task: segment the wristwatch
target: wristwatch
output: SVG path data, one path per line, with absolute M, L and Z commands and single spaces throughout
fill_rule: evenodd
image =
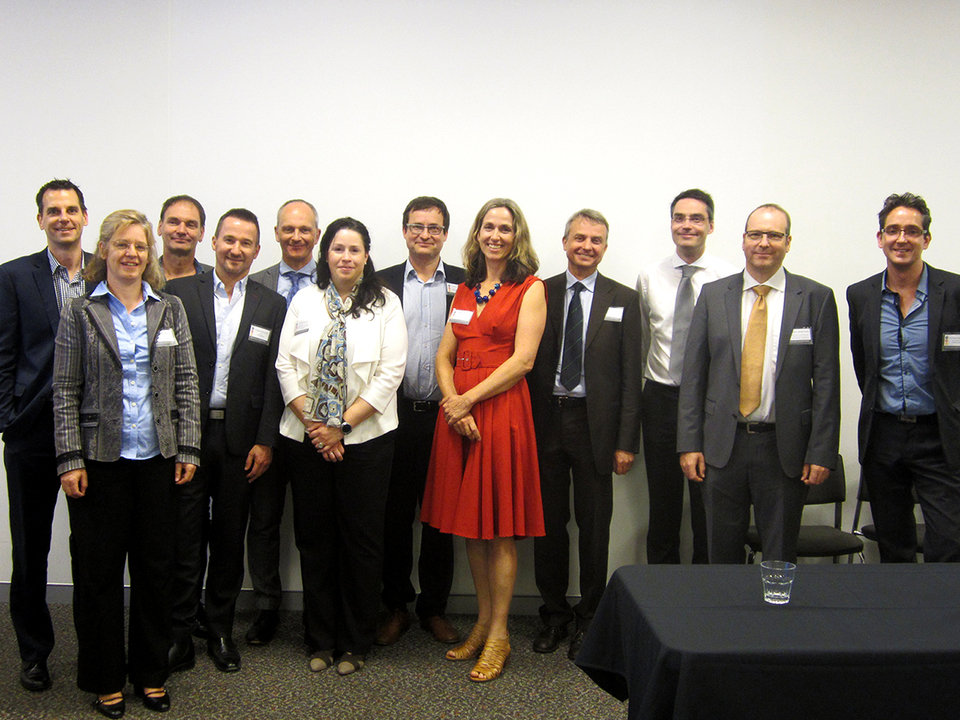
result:
M 341 422 L 340 429 L 344 436 L 349 435 L 353 429 L 352 425 L 346 422 Z

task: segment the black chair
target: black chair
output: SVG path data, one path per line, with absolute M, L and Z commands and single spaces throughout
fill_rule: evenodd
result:
M 862 527 L 859 526 L 863 502 L 869 503 L 869 493 L 861 471 L 854 515 L 852 526 L 852 533 L 877 543 L 877 532 L 874 524 L 868 524 Z M 924 544 L 925 532 L 925 523 L 917 523 L 917 546 L 916 551 L 918 556 L 922 557 Z M 913 493 L 914 505 L 918 503 L 915 487 Z
M 810 486 L 805 505 L 821 505 L 831 503 L 835 504 L 834 525 L 801 525 L 797 549 L 797 557 L 833 557 L 835 563 L 839 563 L 840 556 L 849 555 L 851 561 L 854 554 L 859 554 L 862 561 L 863 542 L 857 535 L 841 530 L 842 508 L 846 493 L 846 482 L 842 457 L 838 457 L 837 469 L 831 472 L 825 483 Z M 759 534 L 755 525 L 748 529 L 747 542 L 749 549 L 748 562 L 753 563 L 756 554 L 762 552 Z

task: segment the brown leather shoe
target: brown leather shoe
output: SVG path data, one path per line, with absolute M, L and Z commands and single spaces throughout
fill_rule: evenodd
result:
M 392 610 L 385 620 L 379 627 L 374 641 L 377 645 L 384 646 L 388 646 L 397 642 L 401 637 L 410 627 L 410 614 L 405 610 Z
M 442 614 L 421 619 L 420 623 L 422 628 L 433 635 L 434 639 L 445 644 L 453 644 L 459 642 L 460 637 L 458 631 Z

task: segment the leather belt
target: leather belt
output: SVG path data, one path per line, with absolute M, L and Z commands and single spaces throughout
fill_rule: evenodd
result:
M 585 406 L 586 401 L 586 397 L 578 397 L 554 395 L 552 398 L 552 404 L 556 407 L 561 409 L 568 408 L 581 407 Z
M 745 422 L 738 425 L 745 429 L 748 434 L 758 434 L 771 432 L 775 431 L 776 427 L 775 423 L 755 422 Z
M 937 413 L 919 415 L 884 413 L 882 413 L 893 418 L 898 422 L 908 424 L 925 425 L 938 424 Z
M 402 398 L 403 404 L 414 412 L 417 413 L 437 413 L 439 409 L 439 402 L 432 400 L 414 400 L 406 398 Z

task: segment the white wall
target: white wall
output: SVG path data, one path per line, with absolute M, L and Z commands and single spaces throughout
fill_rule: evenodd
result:
M 719 211 L 710 251 L 740 263 L 739 236 L 747 213 L 763 201 L 779 202 L 792 213 L 794 242 L 786 267 L 835 287 L 846 334 L 844 287 L 883 267 L 874 239 L 877 213 L 886 194 L 908 190 L 925 195 L 934 213 L 930 263 L 956 270 L 956 246 L 944 215 L 957 206 L 956 67 L 960 58 L 960 14 L 951 0 L 908 5 L 890 0 L 832 3 L 803 0 L 681 0 L 669 3 L 605 0 L 588 3 L 496 0 L 320 2 L 53 0 L 4 0 L 0 27 L 0 261 L 43 247 L 32 201 L 38 187 L 52 177 L 71 177 L 85 192 L 91 218 L 84 245 L 92 249 L 101 218 L 119 207 L 136 207 L 155 220 L 162 199 L 182 191 L 200 198 L 209 214 L 208 238 L 219 215 L 230 206 L 247 206 L 259 214 L 268 239 L 276 207 L 291 196 L 316 203 L 324 222 L 349 213 L 371 228 L 374 259 L 380 267 L 402 260 L 401 209 L 412 196 L 431 193 L 445 199 L 454 215 L 446 259 L 455 260 L 474 213 L 490 196 L 512 196 L 527 213 L 545 277 L 564 268 L 559 240 L 566 217 L 581 206 L 597 207 L 613 226 L 603 272 L 632 286 L 639 267 L 670 252 L 669 201 L 680 190 L 697 185 L 713 193 Z M 611 567 L 644 560 L 646 483 L 641 463 L 617 481 Z M 843 448 L 851 484 L 857 480 L 855 422 L 859 398 L 847 348 L 843 348 Z M 70 582 L 66 517 L 59 508 L 50 582 Z M 534 595 L 531 543 L 524 543 L 518 594 Z M 9 536 L 4 527 L 0 539 L 0 578 L 9 577 Z M 277 262 L 278 246 L 268 241 L 257 267 Z M 466 564 L 461 562 L 455 592 L 472 591 Z M 287 559 L 296 586 L 296 553 Z M 212 251 L 204 246 L 199 259 L 212 262 Z

